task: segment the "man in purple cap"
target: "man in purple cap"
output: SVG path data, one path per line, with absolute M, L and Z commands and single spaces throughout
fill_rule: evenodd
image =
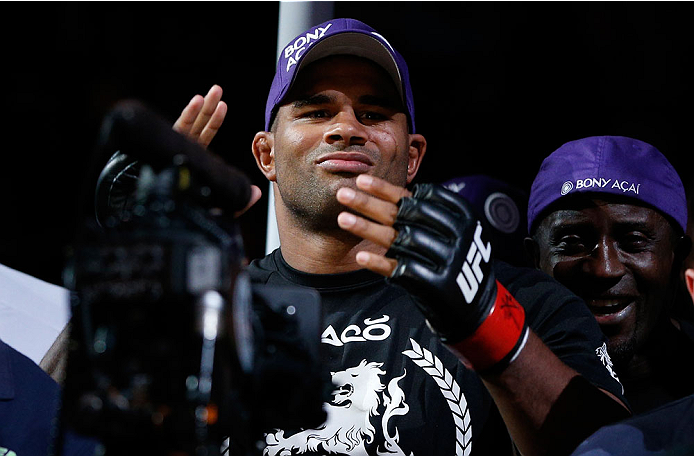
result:
M 603 427 L 579 445 L 571 456 L 623 456 L 690 455 L 694 453 L 694 394 L 690 394 L 617 423 Z M 694 276 L 691 280 L 687 278 L 686 287 L 687 291 L 683 300 L 686 305 L 690 306 L 694 300 Z M 691 210 L 691 200 L 688 209 L 690 218 L 688 235 L 692 237 Z M 694 268 L 690 268 L 685 260 L 685 271 L 694 272 Z
M 687 223 L 687 204 L 682 183 L 675 169 L 655 147 L 638 140 L 613 135 L 586 138 L 566 143 L 544 160 L 531 188 L 528 212 L 528 247 L 536 266 L 582 297 L 608 339 L 607 351 L 624 386 L 626 398 L 635 413 L 643 412 L 670 401 L 694 393 L 694 384 L 690 375 L 691 361 L 694 357 L 694 333 L 690 322 L 673 320 L 670 310 L 674 303 L 682 261 L 689 252 L 691 241 L 685 234 Z
M 316 26 L 294 38 L 282 51 L 266 105 L 264 130 L 255 135 L 252 148 L 259 169 L 273 185 L 281 247 L 248 267 L 254 283 L 315 288 L 321 295 L 324 321 L 321 345 L 336 388 L 325 406 L 327 421 L 317 429 L 267 431 L 264 444 L 264 455 L 314 454 L 513 455 L 512 441 L 524 455 L 566 454 L 599 426 L 627 416 L 621 385 L 597 351 L 607 340 L 579 299 L 540 271 L 497 264 L 491 258 L 491 244 L 467 201 L 440 186 L 417 184 L 409 190 L 426 150 L 426 139 L 415 130 L 414 106 L 406 62 L 384 37 L 367 25 L 352 19 L 335 19 Z

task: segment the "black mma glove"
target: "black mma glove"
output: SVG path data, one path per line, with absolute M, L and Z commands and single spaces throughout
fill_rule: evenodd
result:
M 385 256 L 397 259 L 397 266 L 388 280 L 405 288 L 413 297 L 432 330 L 453 353 L 469 368 L 480 371 L 494 367 L 503 368 L 520 352 L 527 338 L 524 309 L 515 299 L 495 278 L 492 268 L 491 245 L 482 239 L 482 225 L 467 202 L 463 198 L 441 186 L 429 184 L 414 185 L 412 197 L 401 198 L 394 227 L 399 234 Z

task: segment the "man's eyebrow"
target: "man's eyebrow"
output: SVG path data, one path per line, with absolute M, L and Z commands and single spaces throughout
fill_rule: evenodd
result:
M 358 102 L 363 105 L 376 106 L 390 109 L 401 110 L 403 109 L 400 102 L 389 97 L 384 97 L 376 95 L 363 95 L 359 97 Z M 335 97 L 323 94 L 318 94 L 310 96 L 302 97 L 297 99 L 291 103 L 293 108 L 298 109 L 308 106 L 314 106 L 332 103 L 335 101 Z
M 377 106 L 390 109 L 401 110 L 403 109 L 400 102 L 389 97 L 385 97 L 374 95 L 364 95 L 358 98 L 359 103 L 366 105 Z
M 571 217 L 567 218 L 562 218 L 553 220 L 549 225 L 549 231 L 554 233 L 561 232 L 569 230 L 574 230 L 578 228 L 588 227 L 592 225 L 589 220 L 576 217 Z
M 614 224 L 620 229 L 625 230 L 633 230 L 645 232 L 652 232 L 657 225 L 657 223 L 650 223 L 641 219 L 628 219 L 624 220 L 618 221 Z
M 580 214 L 573 216 L 567 216 L 558 218 L 550 223 L 549 227 L 549 232 L 560 235 L 569 232 L 573 232 L 579 230 L 593 229 L 593 224 L 588 218 L 584 218 Z M 654 228 L 653 224 L 638 218 L 625 218 L 627 219 L 618 220 L 613 223 L 613 229 L 617 229 L 620 231 L 639 231 L 647 233 L 653 232 Z
M 316 95 L 300 98 L 292 102 L 292 108 L 299 109 L 306 106 L 312 106 L 331 103 L 330 102 L 334 101 L 334 97 L 322 94 L 318 94 Z

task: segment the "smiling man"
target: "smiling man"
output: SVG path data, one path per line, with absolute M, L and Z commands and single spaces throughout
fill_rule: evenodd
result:
M 625 395 L 635 413 L 642 412 L 694 392 L 689 367 L 694 359 L 694 341 L 687 322 L 680 322 L 672 318 L 669 311 L 674 302 L 680 268 L 692 242 L 685 234 L 687 223 L 687 204 L 682 183 L 675 169 L 656 148 L 641 141 L 624 137 L 602 136 L 586 138 L 566 143 L 544 160 L 532 186 L 529 199 L 528 222 L 531 236 L 526 243 L 537 267 L 552 276 L 582 297 L 608 339 L 608 352 L 625 389 Z
M 418 170 L 427 143 L 421 135 L 407 133 L 407 116 L 403 110 L 400 96 L 386 72 L 371 61 L 354 56 L 331 56 L 307 67 L 285 97 L 293 101 L 278 108 L 277 118 L 283 120 L 276 122 L 270 131 L 257 133 L 254 143 L 254 150 L 260 168 L 269 180 L 277 184 L 277 210 L 280 236 L 290 229 L 298 234 L 321 233 L 324 228 L 337 230 L 341 237 L 345 237 L 337 225 L 337 216 L 345 207 L 334 198 L 337 190 L 344 185 L 355 188 L 354 177 L 360 174 L 370 174 L 402 187 L 409 183 Z M 282 249 L 285 256 L 295 256 L 298 262 L 309 256 L 307 251 L 293 252 L 287 249 L 295 243 L 286 242 L 286 234 Z M 324 255 L 342 256 L 337 249 L 326 249 L 322 242 L 309 243 L 308 248 L 315 247 Z M 345 137 L 355 138 L 345 144 Z M 268 153 L 272 149 L 282 153 Z M 334 90 L 343 86 L 345 90 Z

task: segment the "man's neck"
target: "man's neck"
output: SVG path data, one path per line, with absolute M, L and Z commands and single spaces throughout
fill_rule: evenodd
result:
M 275 213 L 281 249 L 283 258 L 293 268 L 303 272 L 317 274 L 330 274 L 348 272 L 363 269 L 356 261 L 356 254 L 360 251 L 367 251 L 385 255 L 386 249 L 369 241 L 365 240 L 339 228 L 336 221 L 332 228 L 328 224 L 313 226 L 306 223 L 302 216 L 292 212 L 284 204 L 276 185 L 274 185 L 275 207 Z
M 368 241 L 357 238 L 347 232 L 315 232 L 302 229 L 280 229 L 280 242 L 283 257 L 288 264 L 299 271 L 317 274 L 328 274 L 354 271 L 362 268 L 355 260 L 357 252 L 366 250 L 383 254 L 386 250 Z
M 283 206 L 279 203 L 276 207 L 278 229 L 282 254 L 286 262 L 295 269 L 303 272 L 319 274 L 326 274 L 348 272 L 363 268 L 356 263 L 356 254 L 360 251 L 367 251 L 384 254 L 385 249 L 368 241 L 355 236 L 337 227 L 330 229 L 321 229 L 309 228 L 293 218 Z
M 636 380 L 651 378 L 658 370 L 657 366 L 663 363 L 666 356 L 674 350 L 677 338 L 677 335 L 680 331 L 678 325 L 668 318 L 663 318 L 659 324 L 654 327 L 645 344 L 636 351 L 631 359 L 626 366 L 622 367 L 625 378 L 632 378 Z

